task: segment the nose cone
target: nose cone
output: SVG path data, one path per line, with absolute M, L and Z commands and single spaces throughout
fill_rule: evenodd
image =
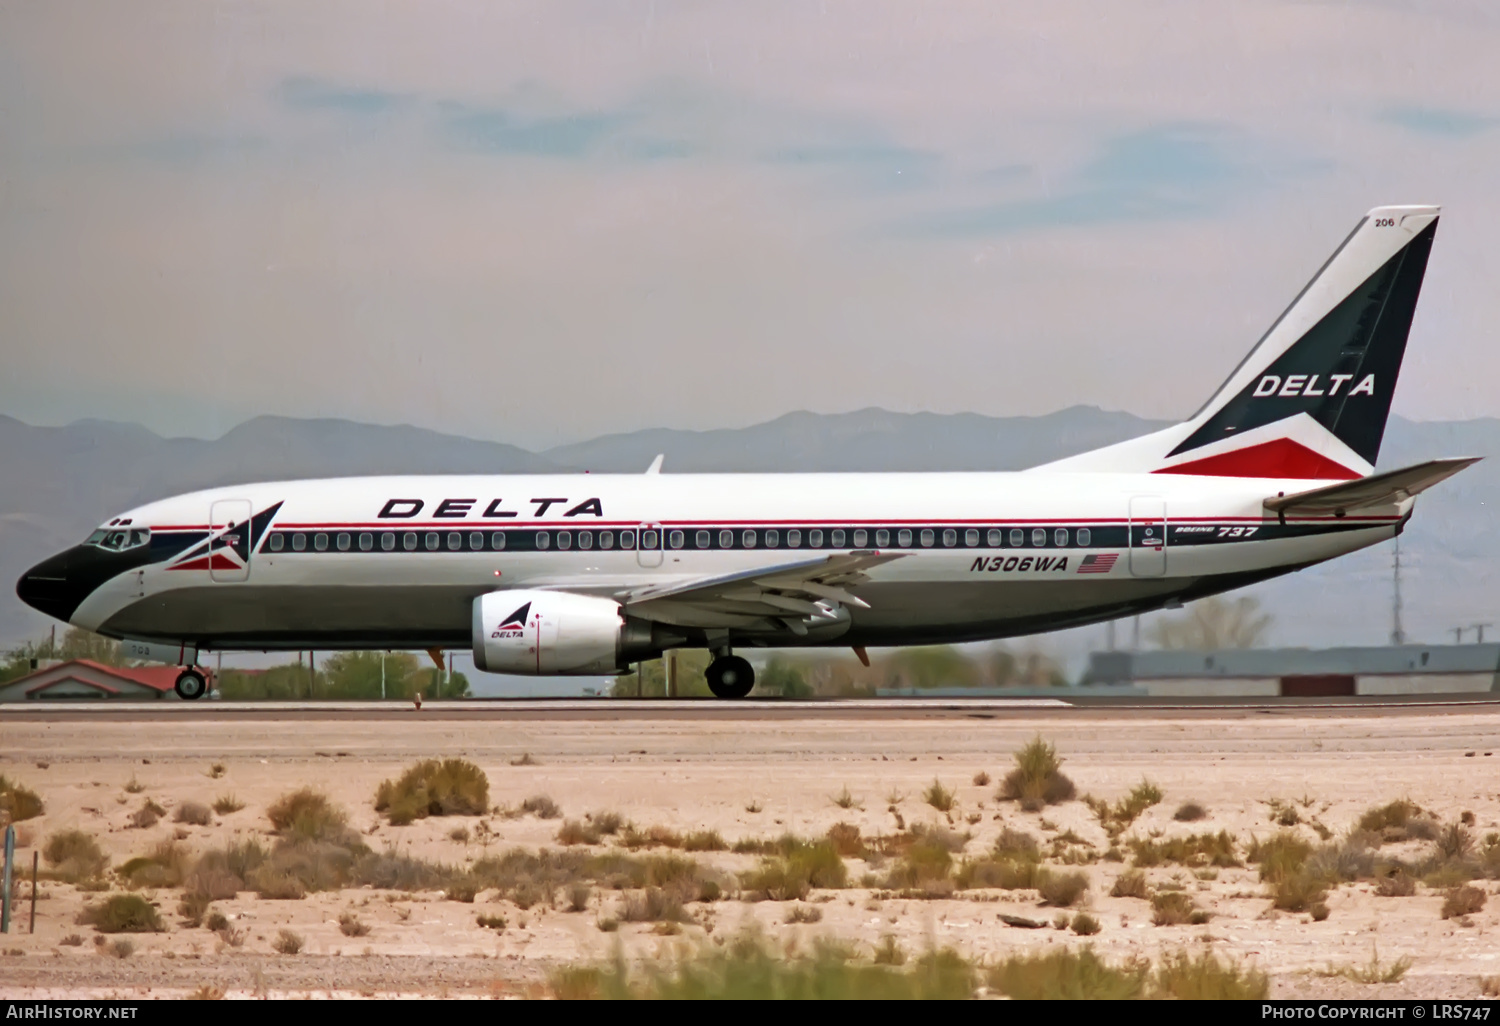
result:
M 71 549 L 46 560 L 30 569 L 17 583 L 16 591 L 19 598 L 28 605 L 54 618 L 68 622 L 90 590 L 76 578 L 69 580 L 69 567 L 77 550 Z

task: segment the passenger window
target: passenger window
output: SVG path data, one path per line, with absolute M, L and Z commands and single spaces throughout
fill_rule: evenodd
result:
M 779 532 L 774 529 L 765 531 L 765 545 L 769 548 L 774 548 L 778 546 L 779 542 Z
M 989 547 L 1001 547 L 1003 534 L 999 529 L 990 529 L 987 533 L 987 543 Z
M 620 548 L 628 550 L 633 549 L 636 543 L 636 535 L 634 531 L 621 531 L 619 537 Z
M 1018 528 L 1014 528 L 1009 531 L 1009 547 L 1023 547 L 1025 539 L 1023 530 Z
M 880 547 L 887 547 L 890 543 L 890 531 L 882 529 L 875 532 L 875 544 Z
M 599 544 L 601 549 L 612 549 L 614 544 L 614 533 L 611 531 L 601 531 L 599 537 Z
M 373 534 L 366 532 L 359 535 L 358 545 L 361 551 L 370 551 L 373 546 Z
M 1064 528 L 1059 528 L 1054 530 L 1054 545 L 1058 547 L 1066 547 L 1068 543 L 1068 530 Z
M 647 530 L 640 532 L 641 548 L 644 550 L 656 550 L 659 546 L 659 539 L 658 532 L 654 530 Z M 626 535 L 622 534 L 622 538 Z
M 945 529 L 942 535 L 942 539 L 944 547 L 952 547 L 956 545 L 957 539 L 957 532 L 953 529 Z
M 429 532 L 425 534 L 424 543 L 424 548 L 428 551 L 436 551 L 440 549 L 440 536 L 435 532 Z
M 551 541 L 549 532 L 544 531 L 536 532 L 535 539 L 535 546 L 537 550 L 546 550 L 550 548 Z
M 351 536 L 347 533 L 339 533 L 336 538 L 336 546 L 339 551 L 349 551 L 351 544 Z
M 856 547 L 863 547 L 867 544 L 868 536 L 867 532 L 861 529 L 853 531 L 853 545 Z
M 729 530 L 720 530 L 718 540 L 720 548 L 733 548 L 733 533 Z
M 683 547 L 685 540 L 684 532 L 680 530 L 672 530 L 668 536 L 668 541 L 671 548 L 675 549 L 679 549 Z
M 815 548 L 821 547 L 823 543 L 823 530 L 814 529 L 809 531 L 808 537 L 809 546 Z
M 462 535 L 458 532 L 449 532 L 447 538 L 447 549 L 450 551 L 460 551 L 463 547 L 463 542 Z
M 471 532 L 468 541 L 468 546 L 471 551 L 481 551 L 484 547 L 484 536 L 482 532 Z
M 418 536 L 412 532 L 403 533 L 402 543 L 403 547 L 406 551 L 413 551 L 417 548 L 418 540 Z
M 979 534 L 978 530 L 972 529 L 968 529 L 965 533 L 965 544 L 969 547 L 976 547 L 979 543 Z
M 1078 545 L 1082 547 L 1089 547 L 1091 543 L 1091 531 L 1087 528 L 1081 528 L 1076 531 L 1076 540 Z
M 327 550 L 328 545 L 328 537 L 326 533 L 319 533 L 315 535 L 313 541 L 314 549 L 319 552 Z
M 300 533 L 295 533 L 292 538 L 292 546 L 294 551 L 304 551 L 306 547 L 306 538 L 304 534 Z
M 277 552 L 282 551 L 284 544 L 284 536 L 278 533 L 272 535 L 269 545 L 270 550 Z
M 501 531 L 491 532 L 490 539 L 490 547 L 497 551 L 506 549 L 506 533 Z
M 557 541 L 559 550 L 569 550 L 572 546 L 572 539 L 571 532 L 565 531 L 559 531 L 557 537 Z
M 695 536 L 695 544 L 698 549 L 710 549 L 712 538 L 710 530 L 698 530 Z
M 382 534 L 381 539 L 381 546 L 384 551 L 392 551 L 395 547 L 395 533 L 387 532 Z
M 1031 533 L 1031 542 L 1033 546 L 1038 547 L 1046 546 L 1046 533 L 1045 529 L 1039 528 L 1034 528 Z
M 757 533 L 753 530 L 746 530 L 742 532 L 741 541 L 744 548 L 752 548 L 756 547 L 757 541 Z
M 840 529 L 836 529 L 831 532 L 831 543 L 833 547 L 843 547 L 845 540 L 845 532 Z
M 578 536 L 579 548 L 585 550 L 593 548 L 593 537 L 591 532 L 587 531 L 580 531 Z
M 898 543 L 901 548 L 910 547 L 912 543 L 912 531 L 909 529 L 901 529 L 898 533 Z
M 801 532 L 797 529 L 791 529 L 787 531 L 787 546 L 791 548 L 796 548 L 800 547 L 801 541 Z
M 935 537 L 933 529 L 922 529 L 920 533 L 920 542 L 923 547 L 931 547 L 934 543 Z

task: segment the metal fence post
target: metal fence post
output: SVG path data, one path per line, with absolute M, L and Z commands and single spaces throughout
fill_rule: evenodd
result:
M 0 933 L 9 933 L 12 901 L 12 886 L 15 838 L 15 829 L 13 825 L 7 825 L 4 837 L 4 859 L 3 880 L 0 880 L 0 887 L 3 887 L 3 904 L 0 904 Z

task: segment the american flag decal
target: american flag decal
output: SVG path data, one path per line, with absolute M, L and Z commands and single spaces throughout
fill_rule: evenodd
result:
M 1111 570 L 1118 558 L 1118 553 L 1108 553 L 1104 554 L 1092 554 L 1085 556 L 1076 572 L 1080 574 L 1095 573 L 1107 573 Z

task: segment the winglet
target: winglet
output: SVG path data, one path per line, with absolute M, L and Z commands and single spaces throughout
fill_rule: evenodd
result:
M 664 458 L 664 453 L 657 455 L 645 472 L 648 475 L 660 475 Z

